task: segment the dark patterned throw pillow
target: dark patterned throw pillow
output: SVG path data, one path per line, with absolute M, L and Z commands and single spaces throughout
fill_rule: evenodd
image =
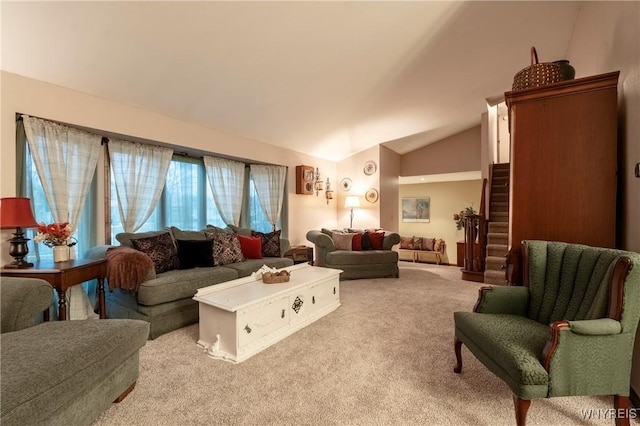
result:
M 256 237 L 260 237 L 262 241 L 262 257 L 281 257 L 280 246 L 280 240 L 281 230 L 280 230 L 269 233 L 263 233 L 255 231 L 252 231 L 252 236 Z
M 401 237 L 400 246 L 401 249 L 413 249 L 413 237 Z
M 244 261 L 245 259 L 242 253 L 241 246 L 237 236 L 237 234 L 217 233 L 211 234 L 213 242 L 213 258 L 214 266 L 224 265 Z
M 148 255 L 154 263 L 156 274 L 179 268 L 179 260 L 176 247 L 170 234 L 168 232 L 155 236 L 130 240 L 134 248 Z

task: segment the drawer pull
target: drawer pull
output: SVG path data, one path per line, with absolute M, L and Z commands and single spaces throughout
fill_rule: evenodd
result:
M 285 309 L 282 309 L 281 314 L 281 318 L 285 318 Z
M 248 324 L 244 327 L 244 329 L 247 333 L 247 334 L 251 333 L 252 329 L 250 328 Z
M 313 304 L 317 303 L 315 301 L 315 296 L 312 296 L 312 304 Z
M 336 287 L 333 287 L 333 293 L 335 296 L 336 292 Z

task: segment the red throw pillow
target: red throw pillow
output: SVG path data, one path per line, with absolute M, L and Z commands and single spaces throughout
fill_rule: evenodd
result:
M 385 236 L 384 232 L 367 232 L 369 239 L 371 243 L 371 249 L 374 250 L 382 250 L 383 246 L 384 234 Z
M 363 250 L 362 243 L 362 238 L 363 234 L 361 233 L 356 233 L 353 235 L 352 244 L 352 251 L 361 251 Z
M 238 239 L 240 243 L 242 253 L 245 258 L 252 259 L 262 259 L 262 239 L 259 237 L 249 237 L 238 235 Z

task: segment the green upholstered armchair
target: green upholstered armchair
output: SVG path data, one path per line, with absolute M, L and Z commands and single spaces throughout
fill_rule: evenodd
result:
M 486 367 L 504 381 L 512 389 L 517 425 L 525 425 L 527 411 L 532 399 L 578 395 L 614 395 L 614 408 L 620 409 L 616 424 L 628 424 L 631 362 L 635 336 L 640 314 L 640 253 L 557 242 L 523 241 L 523 287 L 482 287 L 473 312 L 455 312 L 455 351 L 457 362 L 454 371 L 459 374 L 462 368 L 461 347 L 463 343 Z

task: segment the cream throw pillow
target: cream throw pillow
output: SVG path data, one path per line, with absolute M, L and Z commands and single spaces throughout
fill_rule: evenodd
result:
M 352 233 L 346 233 L 342 234 L 338 233 L 333 233 L 333 238 L 334 244 L 337 250 L 341 250 L 352 251 L 352 241 L 354 234 Z

